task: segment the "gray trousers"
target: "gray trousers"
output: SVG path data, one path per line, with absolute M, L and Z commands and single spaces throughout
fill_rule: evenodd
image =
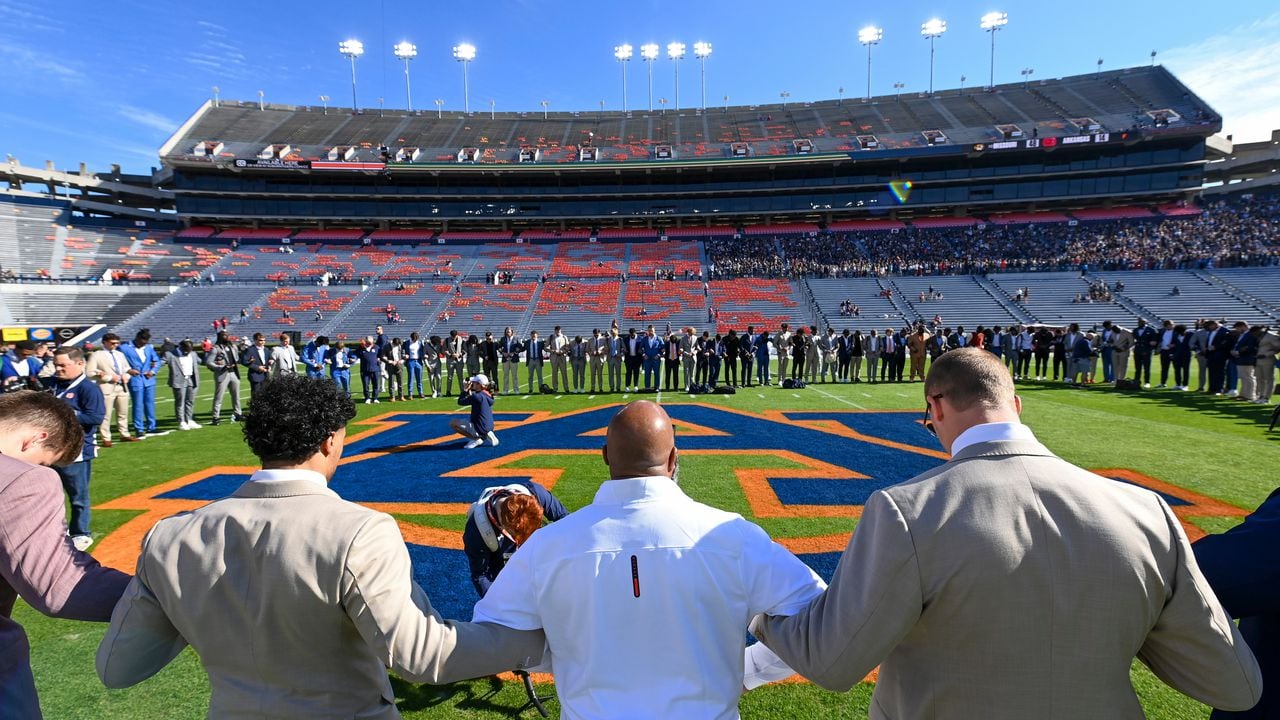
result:
M 519 371 L 519 361 L 513 359 L 502 362 L 503 373 L 502 390 L 506 393 L 513 393 L 517 394 L 520 392 Z
M 560 387 L 559 380 L 563 377 L 564 387 L 566 392 L 571 389 L 569 377 L 567 369 L 568 362 L 566 357 L 562 355 L 553 355 L 550 360 L 551 364 L 551 384 L 554 390 L 558 392 Z
M 576 358 L 570 360 L 570 365 L 572 369 L 572 379 L 573 383 L 572 388 L 575 391 L 581 391 L 585 389 L 586 379 L 586 375 L 585 371 L 587 362 L 586 358 Z
M 608 372 L 609 388 L 610 392 L 617 392 L 623 383 L 623 377 L 622 373 L 623 359 L 621 356 L 609 358 L 607 362 L 608 366 Z
M 464 361 L 460 359 L 456 360 L 447 360 L 446 395 L 452 395 L 452 389 L 453 381 L 456 375 L 459 386 L 460 392 L 466 389 L 466 379 L 464 375 Z
M 529 393 L 536 394 L 541 392 L 541 387 L 544 383 L 543 368 L 544 363 L 540 360 L 535 360 L 528 363 Z M 535 381 L 535 373 L 536 375 L 536 384 Z
M 604 384 L 603 379 L 604 357 L 594 356 L 588 359 L 590 374 L 590 386 L 592 392 L 602 392 Z
M 216 377 L 216 384 L 212 407 L 211 417 L 215 420 L 219 419 L 224 393 L 230 390 L 233 412 L 237 415 L 241 415 L 240 390 L 240 378 L 233 372 L 225 371 Z
M 175 412 L 175 416 L 179 424 L 189 423 L 193 421 L 194 403 L 196 392 L 196 388 L 189 385 L 187 387 L 177 388 L 172 388 L 174 396 Z

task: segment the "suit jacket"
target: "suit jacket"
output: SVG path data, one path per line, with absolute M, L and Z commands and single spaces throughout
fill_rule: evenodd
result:
M 546 341 L 539 339 L 535 340 L 531 339 L 526 343 L 526 363 L 529 365 L 542 364 L 547 351 Z
M 155 350 L 150 344 L 146 344 L 139 348 L 132 343 L 121 343 L 119 348 L 126 359 L 131 369 L 138 371 L 138 375 L 130 377 L 127 383 L 136 386 L 153 386 L 157 383 L 155 375 L 149 378 L 145 377 L 146 372 L 157 373 L 161 362 L 159 357 Z
M 123 390 L 128 380 L 127 370 L 129 366 L 127 360 L 122 357 L 114 361 L 110 353 L 104 349 L 91 353 L 86 360 L 85 374 L 104 391 L 111 392 L 117 389 Z M 123 382 L 118 384 L 114 382 L 114 377 L 117 373 L 123 377 Z M 119 369 L 115 368 L 118 363 Z
M 1135 343 L 1135 339 L 1133 334 L 1127 331 L 1116 331 L 1112 339 L 1113 350 L 1120 352 L 1128 352 L 1134 349 Z
M 180 355 L 174 352 L 166 353 L 164 360 L 168 371 L 167 380 L 169 388 L 197 388 L 199 384 L 199 373 L 200 361 L 198 356 L 193 351 L 190 355 L 192 366 L 192 375 L 188 376 L 183 373 L 180 363 Z
M 1238 336 L 1232 349 L 1235 354 L 1233 356 L 1237 365 L 1244 366 L 1250 366 L 1256 364 L 1259 342 L 1258 337 L 1251 332 L 1247 330 Z
M 871 718 L 1008 719 L 1142 718 L 1142 711 L 1130 682 L 1130 664 L 1136 654 L 1165 682 L 1206 704 L 1242 708 L 1253 706 L 1261 691 L 1261 678 L 1254 658 L 1201 575 L 1177 517 L 1155 493 L 1094 475 L 1059 459 L 1034 439 L 971 444 L 942 466 L 871 496 L 826 593 L 796 616 L 766 618 L 751 629 L 791 667 L 823 687 L 847 691 L 880 662 L 880 675 L 871 700 Z
M 1280 353 L 1280 336 L 1275 332 L 1265 332 L 1259 340 L 1258 353 L 1257 357 L 1260 362 L 1265 360 L 1274 361 L 1278 353 Z
M 271 349 L 264 346 L 260 348 L 256 345 L 252 345 L 244 350 L 241 356 L 241 363 L 248 369 L 247 376 L 251 382 L 258 382 L 265 381 L 269 374 L 269 365 L 271 358 Z M 259 370 L 259 367 L 267 367 L 268 371 L 264 372 Z
M 1150 326 L 1144 326 L 1136 329 L 1132 333 L 1135 341 L 1134 352 L 1137 354 L 1149 354 L 1155 352 L 1156 346 L 1151 344 L 1154 343 L 1158 344 L 1160 337 L 1160 333 Z
M 11 617 L 17 596 L 42 614 L 52 617 L 106 622 L 129 581 L 129 576 L 116 570 L 100 566 L 92 556 L 76 550 L 67 536 L 63 488 L 56 472 L 0 454 L 0 630 L 0 717 L 41 718 L 29 661 L 30 649 L 25 631 Z
M 1192 545 L 1197 561 L 1217 597 L 1231 616 L 1240 619 L 1240 630 L 1256 657 L 1263 672 L 1264 694 L 1257 706 L 1243 713 L 1214 711 L 1213 720 L 1266 720 L 1280 716 L 1280 566 L 1274 550 L 1280 542 L 1280 490 L 1277 490 L 1242 523 L 1223 534 L 1206 536 Z
M 153 675 L 190 643 L 200 657 L 213 686 L 208 716 L 222 718 L 272 717 L 399 718 L 385 667 L 412 682 L 446 682 L 507 670 L 540 657 L 544 640 L 539 632 L 518 632 L 496 626 L 442 621 L 412 577 L 412 565 L 395 519 L 347 501 L 316 481 L 297 477 L 268 482 L 249 480 L 230 497 L 156 523 L 144 541 L 136 575 L 116 609 L 97 655 L 97 672 L 107 687 L 127 687 Z

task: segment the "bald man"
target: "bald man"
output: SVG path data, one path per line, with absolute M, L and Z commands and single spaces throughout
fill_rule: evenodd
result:
M 1177 517 L 1156 493 L 1088 473 L 1052 455 L 1019 420 L 1021 406 L 1009 374 L 997 356 L 979 348 L 948 351 L 934 362 L 925 381 L 926 420 L 952 458 L 948 463 L 906 482 L 872 494 L 827 591 L 807 609 L 791 617 L 769 617 L 753 624 L 753 632 L 796 670 L 822 687 L 843 692 L 880 664 L 869 717 L 904 719 L 1141 718 L 1143 713 L 1129 678 L 1135 654 L 1169 685 L 1208 705 L 1235 710 L 1250 708 L 1261 696 L 1261 677 L 1255 659 L 1202 576 Z
M 670 417 L 654 402 L 634 401 L 611 420 L 602 454 L 610 474 L 591 504 L 538 531 L 513 556 L 474 611 L 474 620 L 545 632 L 565 718 L 663 717 L 736 718 L 741 690 L 791 675 L 791 671 L 758 643 L 744 649 L 744 632 L 754 613 L 790 614 L 807 605 L 823 589 L 823 582 L 805 565 L 744 518 L 690 500 L 677 485 L 678 459 Z

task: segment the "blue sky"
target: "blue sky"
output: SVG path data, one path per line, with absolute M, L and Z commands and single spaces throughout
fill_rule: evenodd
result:
M 1187 2 L 1079 4 L 1016 0 L 933 0 L 875 4 L 814 0 L 796 5 L 740 0 L 597 2 L 370 0 L 351 2 L 278 0 L 189 3 L 158 0 L 44 3 L 33 0 L 0 0 L 0 150 L 33 167 L 52 159 L 60 167 L 105 170 L 113 161 L 136 173 L 158 164 L 156 149 L 219 85 L 222 99 L 256 100 L 260 89 L 268 102 L 319 104 L 319 94 L 330 95 L 332 106 L 351 106 L 350 65 L 337 51 L 337 42 L 349 37 L 364 41 L 367 53 L 356 63 L 361 106 L 405 107 L 404 69 L 390 49 L 404 39 L 419 46 L 412 68 L 414 106 L 431 109 L 440 97 L 446 110 L 462 107 L 462 71 L 451 57 L 452 45 L 469 41 L 479 49 L 470 71 L 472 109 L 539 110 L 542 99 L 558 110 L 621 108 L 621 71 L 611 52 L 618 43 L 688 43 L 691 55 L 680 64 L 680 104 L 686 107 L 699 103 L 699 68 L 691 44 L 700 39 L 714 44 L 707 66 L 707 104 L 776 102 L 784 90 L 793 102 L 864 94 L 867 53 L 856 41 L 857 29 L 869 23 L 884 27 L 884 41 L 873 50 L 872 93 L 887 94 L 901 81 L 908 93 L 928 88 L 928 42 L 919 36 L 920 23 L 935 16 L 948 21 L 948 32 L 937 40 L 935 88 L 982 85 L 988 73 L 989 38 L 978 26 L 978 17 L 993 9 L 1009 13 L 1009 23 L 996 40 L 996 82 L 1018 81 L 1023 68 L 1034 68 L 1033 79 L 1092 72 L 1099 57 L 1107 69 L 1148 63 L 1150 51 L 1221 112 L 1237 141 L 1265 139 L 1280 123 L 1280 14 L 1274 0 L 1237 0 L 1223 4 Z M 633 110 L 647 107 L 647 67 L 636 58 L 628 66 L 629 104 Z M 674 100 L 673 64 L 663 57 L 654 68 L 654 96 Z

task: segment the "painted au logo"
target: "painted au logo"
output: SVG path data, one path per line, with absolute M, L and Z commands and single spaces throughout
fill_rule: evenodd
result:
M 664 405 L 676 425 L 686 492 L 696 499 L 739 512 L 756 523 L 828 578 L 848 540 L 851 524 L 872 492 L 911 478 L 944 462 L 946 456 L 919 423 L 919 412 L 813 411 L 769 411 L 759 414 L 697 403 Z M 461 549 L 462 518 L 483 488 L 517 479 L 535 480 L 565 498 L 571 510 L 588 502 L 607 472 L 598 456 L 608 422 L 619 406 L 610 405 L 563 413 L 546 412 L 496 413 L 500 447 L 466 451 L 447 427 L 448 412 L 392 412 L 356 424 L 367 429 L 349 434 L 343 462 L 330 486 L 345 499 L 397 516 L 415 564 L 415 577 L 446 617 L 468 618 L 474 599 Z M 231 494 L 254 471 L 253 467 L 214 467 L 102 504 L 98 508 L 145 511 L 105 539 L 96 554 L 105 564 L 131 569 L 136 559 L 141 538 L 157 520 Z M 1180 516 L 1245 515 L 1241 510 L 1127 470 L 1101 470 L 1099 474 L 1159 491 Z M 1203 533 L 1184 522 L 1192 537 Z

